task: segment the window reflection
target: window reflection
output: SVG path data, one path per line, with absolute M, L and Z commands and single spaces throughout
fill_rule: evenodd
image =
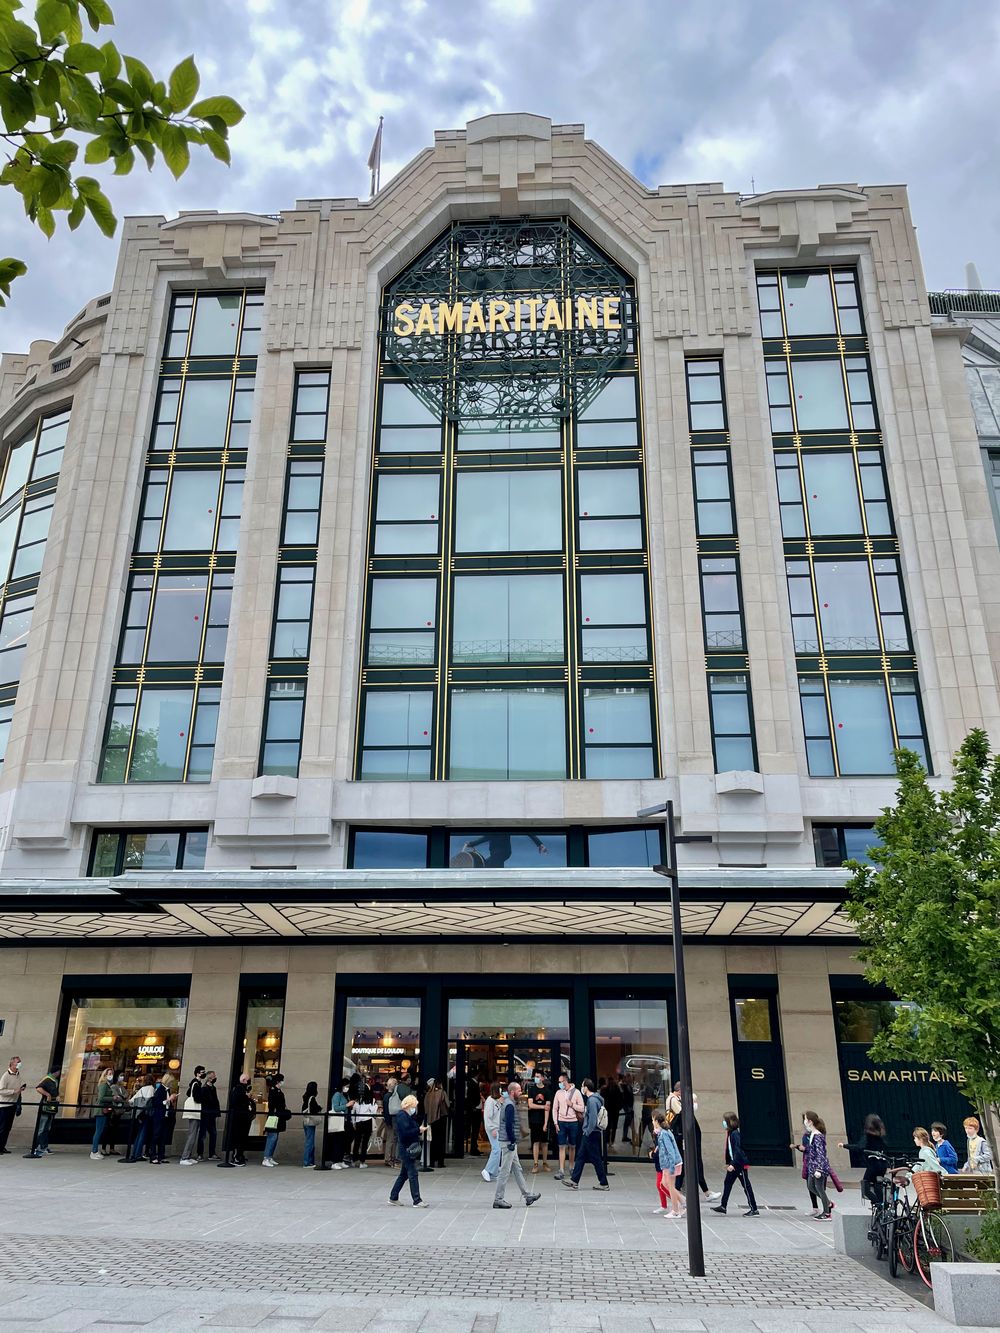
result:
M 449 840 L 450 854 L 449 864 L 453 868 L 533 868 L 540 866 L 563 866 L 567 864 L 565 835 L 535 832 L 513 833 L 509 830 L 497 829 L 451 835 Z

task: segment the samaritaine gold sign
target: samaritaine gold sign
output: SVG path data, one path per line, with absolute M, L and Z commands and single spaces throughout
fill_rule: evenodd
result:
M 519 298 L 512 300 L 497 299 L 415 304 L 407 301 L 396 305 L 393 314 L 393 332 L 400 337 L 425 334 L 542 331 L 567 331 L 587 329 L 621 330 L 621 297 L 576 297 L 572 298 Z

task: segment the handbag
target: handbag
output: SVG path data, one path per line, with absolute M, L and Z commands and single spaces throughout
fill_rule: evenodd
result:
M 419 1140 L 410 1144 L 407 1149 L 407 1153 L 410 1158 L 414 1160 L 418 1159 L 422 1156 L 423 1146 Z
M 183 1105 L 182 1119 L 191 1121 L 200 1120 L 201 1116 L 201 1110 L 199 1104 L 192 1095 L 187 1096 Z
M 264 1123 L 264 1128 L 269 1131 L 278 1130 L 281 1128 L 281 1122 L 280 1117 L 276 1114 L 272 1114 L 267 1117 Z
M 327 1129 L 329 1133 L 342 1133 L 345 1129 L 345 1116 L 342 1114 L 336 1114 L 330 1113 L 327 1118 Z
M 302 1126 L 305 1128 L 317 1128 L 322 1122 L 321 1116 L 312 1114 L 307 1114 L 302 1117 Z

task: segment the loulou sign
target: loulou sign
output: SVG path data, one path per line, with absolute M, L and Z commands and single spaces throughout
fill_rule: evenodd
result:
M 578 297 L 574 298 L 518 298 L 511 301 L 499 299 L 414 304 L 408 301 L 398 304 L 393 311 L 393 332 L 400 337 L 423 334 L 519 332 L 524 331 L 569 331 L 586 328 L 619 331 L 621 327 L 621 297 Z

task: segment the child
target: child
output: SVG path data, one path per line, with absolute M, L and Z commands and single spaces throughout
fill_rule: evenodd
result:
M 666 1112 L 658 1111 L 653 1114 L 654 1148 L 651 1155 L 657 1168 L 656 1180 L 661 1207 L 656 1211 L 662 1215 L 683 1217 L 685 1209 L 683 1197 L 677 1185 L 677 1178 L 684 1167 L 675 1138 L 667 1123 Z M 673 1207 L 673 1212 L 668 1206 L 668 1195 Z
M 816 1112 L 807 1110 L 803 1114 L 803 1126 L 806 1139 L 803 1169 L 813 1210 L 811 1216 L 817 1220 L 827 1220 L 831 1217 L 833 1206 L 826 1193 L 826 1182 L 831 1170 L 826 1148 L 825 1123 Z
M 958 1173 L 958 1162 L 957 1153 L 947 1137 L 947 1126 L 939 1121 L 931 1124 L 931 1135 L 938 1160 L 949 1174 Z
M 925 1171 L 931 1171 L 942 1175 L 947 1173 L 946 1168 L 939 1160 L 931 1143 L 930 1135 L 924 1127 L 917 1127 L 913 1132 L 913 1141 L 918 1150 L 918 1160 L 914 1167 L 914 1172 Z
M 989 1175 L 993 1173 L 993 1161 L 989 1142 L 982 1136 L 980 1120 L 971 1115 L 962 1122 L 968 1141 L 968 1158 L 961 1171 L 965 1173 Z
M 738 1179 L 745 1193 L 749 1207 L 746 1216 L 758 1216 L 759 1212 L 748 1174 L 749 1161 L 741 1147 L 740 1121 L 736 1113 L 727 1113 L 724 1117 L 723 1124 L 726 1134 L 725 1158 L 726 1166 L 726 1176 L 720 1205 L 713 1207 L 712 1211 L 722 1214 L 726 1214 L 729 1198 L 735 1183 Z

